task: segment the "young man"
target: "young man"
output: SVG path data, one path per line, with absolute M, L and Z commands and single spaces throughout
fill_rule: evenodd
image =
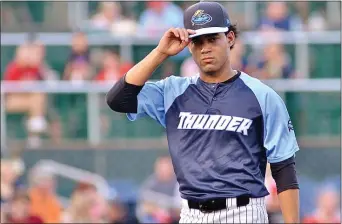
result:
M 184 13 L 184 25 L 186 29 L 172 28 L 166 32 L 155 49 L 127 73 L 107 94 L 107 103 L 112 110 L 126 114 L 131 121 L 148 115 L 166 128 L 170 153 L 177 178 L 182 199 L 181 223 L 215 222 L 246 223 L 268 223 L 264 197 L 269 194 L 264 184 L 265 172 L 267 161 L 271 164 L 272 173 L 277 185 L 278 195 L 285 223 L 299 223 L 298 185 L 296 177 L 294 155 L 299 149 L 285 104 L 276 92 L 259 81 L 240 71 L 232 70 L 230 63 L 230 50 L 234 44 L 237 33 L 223 7 L 216 2 L 200 2 L 189 7 Z M 154 70 L 169 57 L 182 51 L 187 45 L 200 71 L 199 76 L 187 77 L 172 77 L 156 82 L 147 82 Z

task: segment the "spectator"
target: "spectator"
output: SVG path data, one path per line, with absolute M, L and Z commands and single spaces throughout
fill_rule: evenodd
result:
M 24 170 L 24 165 L 21 160 L 8 160 L 2 159 L 1 162 L 1 201 L 2 203 L 7 201 L 11 199 L 17 187 L 17 183 L 18 179 L 23 172 Z
M 97 191 L 97 193 L 93 195 L 96 196 L 92 199 L 92 203 L 89 210 L 90 220 L 91 223 L 108 223 L 109 221 L 109 205 L 105 198 L 99 193 Z
M 116 2 L 100 2 L 99 5 L 98 12 L 92 17 L 91 22 L 91 26 L 96 29 L 106 30 L 110 30 L 111 28 L 114 23 L 119 21 L 122 17 L 121 12 L 121 8 L 120 3 Z
M 102 68 L 98 75 L 95 78 L 95 80 L 100 81 L 111 81 L 109 82 L 117 81 L 127 73 L 129 69 L 133 66 L 131 63 L 126 62 L 122 62 L 119 55 L 116 53 L 112 51 L 106 51 L 104 55 L 103 60 Z
M 122 8 L 120 3 L 116 2 L 101 2 L 98 12 L 92 18 L 90 23 L 91 29 L 100 30 L 111 31 L 113 35 L 118 36 L 124 36 L 136 34 L 135 33 L 137 25 L 136 21 L 127 17 L 122 14 Z
M 257 76 L 257 78 L 264 79 L 280 79 L 282 78 L 286 79 L 295 77 L 295 72 L 293 66 L 291 65 L 289 56 L 285 53 L 284 46 L 278 43 L 270 43 L 264 47 L 262 57 L 256 59 L 256 71 L 251 73 L 253 76 Z
M 99 82 L 108 82 L 112 83 L 117 81 L 127 73 L 129 69 L 133 66 L 133 64 L 128 62 L 123 61 L 117 53 L 113 51 L 107 50 L 106 52 L 105 50 L 103 57 L 98 57 L 103 60 L 102 61 L 101 69 L 94 79 Z M 102 114 L 101 112 L 100 118 L 101 122 L 100 127 L 101 125 L 101 136 L 108 136 L 108 135 L 110 131 L 110 123 L 112 118 L 111 114 L 106 113 L 105 109 Z M 104 106 L 100 108 L 107 108 Z M 104 100 L 102 104 L 105 104 Z
M 245 47 L 240 39 L 237 39 L 235 42 L 234 47 L 231 52 L 232 56 L 231 57 L 231 62 L 230 60 L 233 69 L 249 73 L 248 62 L 247 58 L 245 55 Z
M 108 223 L 108 206 L 104 198 L 98 193 L 96 189 L 93 185 L 85 184 L 80 184 L 73 193 L 71 198 L 71 202 L 69 206 L 66 210 L 64 214 L 62 219 L 64 223 Z
M 110 201 L 109 206 L 109 223 L 115 224 L 126 223 L 127 223 L 127 211 L 126 209 L 120 202 L 116 201 Z
M 327 19 L 326 18 L 326 14 L 323 9 L 315 11 L 314 11 L 310 13 L 308 20 L 308 25 L 307 23 L 308 29 L 308 30 L 313 31 L 323 31 L 327 29 L 328 27 Z
M 13 196 L 14 190 L 15 175 L 12 168 L 11 170 L 11 167 L 10 162 L 2 159 L 1 162 L 1 202 L 5 202 L 7 201 Z
M 137 212 L 139 218 L 141 222 L 146 222 L 159 223 L 172 222 L 179 219 L 179 217 L 174 217 L 174 211 L 179 209 L 180 203 L 175 203 L 181 200 L 177 190 L 178 184 L 175 177 L 171 160 L 169 157 L 161 157 L 157 159 L 155 165 L 154 174 L 147 179 L 144 183 L 141 190 L 140 195 L 140 199 Z
M 147 4 L 147 8 L 141 15 L 139 21 L 140 29 L 143 34 L 148 35 L 154 36 L 159 35 L 171 27 L 183 27 L 183 13 L 182 9 L 178 6 L 171 2 L 158 1 L 149 1 L 145 3 Z
M 50 80 L 55 80 L 59 79 L 57 72 L 58 71 L 56 71 L 50 67 L 50 66 L 46 61 L 45 59 L 46 51 L 45 45 L 41 42 L 39 41 L 35 41 L 34 43 L 37 49 L 38 53 L 39 56 L 40 54 L 42 59 L 41 68 L 40 66 L 41 71 L 42 79 L 49 81 Z
M 307 216 L 303 218 L 303 223 L 341 223 L 339 212 L 340 210 L 339 206 L 340 202 L 339 200 L 340 196 L 336 190 L 332 188 L 328 187 L 324 187 L 326 188 L 321 189 L 318 195 L 317 200 L 317 207 L 313 214 Z
M 81 191 L 78 191 L 74 192 L 71 198 L 69 206 L 66 210 L 63 216 L 62 221 L 64 223 L 85 223 L 90 222 L 89 213 L 88 213 L 92 198 L 88 195 L 85 194 Z
M 73 82 L 78 83 L 89 79 L 91 75 L 90 57 L 87 38 L 85 34 L 81 32 L 79 32 L 74 34 L 72 39 L 71 54 L 65 67 L 64 73 L 64 77 L 63 79 L 72 81 Z
M 44 223 L 42 219 L 38 216 L 30 214 L 30 201 L 29 197 L 25 191 L 16 191 L 10 203 L 9 204 L 9 213 L 6 218 L 7 223 L 13 223 L 11 224 L 18 223 L 35 224 Z
M 301 30 L 302 28 L 302 23 L 298 16 L 289 15 L 287 3 L 283 2 L 271 1 L 273 2 L 268 2 L 266 6 L 265 15 L 261 20 L 258 26 L 259 29 L 264 29 L 275 28 L 281 30 L 287 31 L 294 30 Z
M 6 105 L 6 110 L 10 113 L 27 113 L 28 115 L 27 125 L 28 135 L 28 142 L 29 146 L 34 147 L 39 146 L 40 142 L 40 137 L 47 129 L 47 122 L 45 117 L 46 113 L 46 95 L 38 92 L 31 93 L 9 93 L 5 95 Z M 41 47 L 34 43 L 29 42 L 18 47 L 16 53 L 14 60 L 7 66 L 4 79 L 7 81 L 21 82 L 19 81 L 39 81 L 44 80 L 44 72 L 43 65 L 44 55 Z
M 32 214 L 36 215 L 42 218 L 44 223 L 59 223 L 61 220 L 61 215 L 62 207 L 59 201 L 55 191 L 55 178 L 53 174 L 48 170 L 43 170 L 38 168 L 31 170 L 30 177 L 31 187 L 30 185 L 29 194 Z

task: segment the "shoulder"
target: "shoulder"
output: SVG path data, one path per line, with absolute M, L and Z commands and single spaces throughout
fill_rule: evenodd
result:
M 146 83 L 149 84 L 153 83 L 163 87 L 165 89 L 175 89 L 188 87 L 191 84 L 195 84 L 198 78 L 198 76 L 184 77 L 176 76 L 172 75 L 164 79 L 154 82 L 150 81 Z
M 241 72 L 240 78 L 248 87 L 254 91 L 256 91 L 264 93 L 264 94 L 271 93 L 275 92 L 272 88 L 267 85 L 260 80 L 249 75 L 247 73 Z
M 247 86 L 251 89 L 254 94 L 258 99 L 259 100 L 265 101 L 268 100 L 280 100 L 281 98 L 276 91 L 269 86 L 264 83 L 260 80 L 256 78 L 252 77 L 247 74 L 243 72 L 241 72 L 240 78 L 244 83 Z

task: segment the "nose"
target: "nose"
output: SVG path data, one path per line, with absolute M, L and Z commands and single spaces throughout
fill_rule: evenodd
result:
M 202 45 L 201 53 L 204 54 L 210 53 L 211 52 L 211 48 L 210 43 L 209 43 L 206 41 L 204 41 L 204 43 Z

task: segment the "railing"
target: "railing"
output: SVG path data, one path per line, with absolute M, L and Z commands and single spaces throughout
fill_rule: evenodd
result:
M 295 44 L 295 58 L 296 72 L 303 78 L 309 77 L 309 44 L 341 44 L 341 36 L 340 31 L 301 32 L 293 31 L 286 31 L 266 36 L 260 32 L 253 31 L 251 32 L 245 32 L 241 34 L 242 41 L 247 45 L 251 45 L 255 46 L 259 45 L 268 44 L 272 42 L 278 42 L 284 44 Z M 120 54 L 122 58 L 129 61 L 133 61 L 133 57 L 134 53 L 133 46 L 153 46 L 157 45 L 160 39 L 160 36 L 152 36 L 140 35 L 124 37 L 114 36 L 108 33 L 94 33 L 92 34 L 88 34 L 88 41 L 91 46 L 107 45 L 118 46 L 120 47 Z M 71 45 L 72 41 L 72 33 L 38 33 L 37 36 L 45 45 L 50 46 Z M 28 37 L 28 33 L 1 33 L 1 46 L 8 46 L 19 45 L 25 42 Z
M 103 83 L 85 82 L 77 84 L 65 81 L 25 82 L 13 82 L 1 81 L 1 140 L 2 146 L 6 147 L 6 131 L 8 130 L 6 124 L 6 115 L 5 106 L 3 98 L 6 93 L 14 93 L 37 92 L 37 91 L 45 93 L 83 93 L 87 94 L 87 109 L 88 141 L 90 145 L 95 146 L 99 145 L 101 141 L 100 126 L 100 103 L 105 100 L 103 96 L 113 85 L 113 83 Z M 281 95 L 285 92 L 340 92 L 341 88 L 341 79 L 295 79 L 293 80 L 264 80 L 263 82 L 270 86 Z
M 59 93 L 106 93 L 114 84 L 114 82 L 110 82 L 96 83 L 90 81 L 86 81 L 78 83 L 75 83 L 67 81 L 24 81 L 20 82 L 6 81 L 1 81 L 1 93 L 15 93 L 32 92 Z M 340 91 L 341 87 L 341 79 L 335 78 L 325 78 L 323 79 L 292 79 L 286 80 L 282 79 L 262 80 L 263 82 L 271 87 L 277 91 L 282 92 L 291 92 L 295 91 L 302 92 L 333 92 Z M 153 81 L 158 81 L 156 80 L 150 80 Z
M 312 31 L 308 32 L 290 31 L 280 31 L 275 34 L 277 35 L 269 35 L 267 39 L 261 38 L 263 37 L 263 33 L 259 31 L 249 31 L 241 33 L 241 38 L 245 44 L 263 44 L 272 42 L 272 41 L 285 44 L 305 44 L 309 43 L 314 44 L 336 44 L 341 43 L 341 36 L 340 31 Z M 140 34 L 141 35 L 123 37 L 121 36 L 115 36 L 105 33 L 91 33 L 86 36 L 88 36 L 89 45 L 131 45 L 139 45 L 146 46 L 159 44 L 158 43 L 162 34 L 155 36 L 151 36 Z M 37 33 L 37 38 L 45 44 L 50 46 L 71 45 L 72 33 Z M 8 46 L 21 44 L 27 41 L 29 34 L 27 33 L 1 33 L 1 46 Z
M 40 160 L 33 168 L 33 169 L 37 169 L 47 170 L 49 171 L 53 174 L 57 175 L 80 182 L 92 184 L 96 187 L 99 193 L 104 197 L 108 199 L 112 199 L 117 197 L 117 193 L 115 190 L 111 189 L 109 185 L 105 179 L 101 176 L 97 174 L 71 166 L 59 163 L 55 161 L 51 160 Z M 64 198 L 62 199 L 66 200 L 68 199 Z

